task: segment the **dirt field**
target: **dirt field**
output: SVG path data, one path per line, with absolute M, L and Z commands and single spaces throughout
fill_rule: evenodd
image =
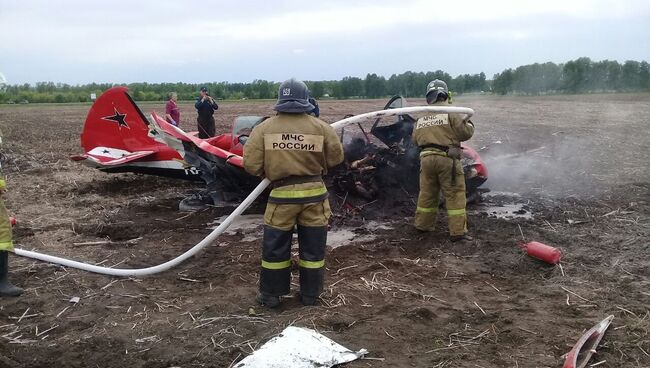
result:
M 594 95 L 546 97 L 459 97 L 455 105 L 474 107 L 477 132 L 471 143 L 487 162 L 490 178 L 486 185 L 493 191 L 486 204 L 470 209 L 469 223 L 476 240 L 470 247 L 447 242 L 445 216 L 440 216 L 437 233 L 420 235 L 411 229 L 413 204 L 408 200 L 380 209 L 377 203 L 367 205 L 351 220 L 338 207 L 333 239 L 347 233 L 346 244 L 328 252 L 326 290 L 318 307 L 303 307 L 293 294 L 278 310 L 267 310 L 254 305 L 260 257 L 261 227 L 243 227 L 220 238 L 216 244 L 174 270 L 146 278 L 112 278 L 10 256 L 12 280 L 27 290 L 21 298 L 0 298 L 0 367 L 230 367 L 291 324 L 316 329 L 352 350 L 368 349 L 370 359 L 351 362 L 345 367 L 561 367 L 562 358 L 584 331 L 612 313 L 615 318 L 591 363 L 603 362 L 598 367 L 650 367 L 650 170 L 650 95 Z M 200 184 L 132 174 L 105 174 L 68 161 L 69 154 L 80 153 L 79 136 L 88 106 L 32 106 L 0 106 L 5 158 L 2 165 L 10 188 L 3 198 L 20 223 L 14 234 L 19 247 L 110 266 L 133 268 L 161 263 L 187 250 L 207 234 L 211 223 L 224 211 L 210 210 L 188 215 L 177 211 L 178 202 Z M 515 244 L 525 238 L 560 247 L 564 251 L 562 267 L 549 266 L 524 256 Z M 385 101 L 321 101 L 322 117 L 331 123 L 346 114 L 380 109 Z M 237 114 L 272 114 L 270 102 L 222 103 L 216 119 L 224 132 Z M 491 215 L 503 204 L 517 207 L 524 216 L 504 220 Z M 183 128 L 192 131 L 194 114 L 191 104 L 181 104 Z M 164 105 L 142 105 L 145 112 L 164 109 Z M 87 245 L 109 239 L 110 243 Z M 260 213 L 261 204 L 250 211 Z

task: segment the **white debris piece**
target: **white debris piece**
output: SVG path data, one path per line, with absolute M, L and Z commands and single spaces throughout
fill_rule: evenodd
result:
M 277 336 L 269 341 L 251 355 L 236 364 L 233 368 L 324 368 L 353 361 L 368 353 L 365 349 L 355 352 L 348 349 L 319 333 L 311 329 L 289 326 Z

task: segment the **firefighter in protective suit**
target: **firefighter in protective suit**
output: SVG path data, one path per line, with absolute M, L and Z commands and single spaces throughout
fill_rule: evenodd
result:
M 13 285 L 8 279 L 8 253 L 13 250 L 12 230 L 10 221 L 4 202 L 1 197 L 1 195 L 5 190 L 5 181 L 0 172 L 0 296 L 18 296 L 22 294 L 23 290 L 20 288 Z M 0 134 L 0 144 L 2 143 L 1 132 Z
M 327 189 L 322 178 L 329 168 L 339 164 L 343 159 L 343 148 L 333 128 L 317 118 L 307 114 L 315 108 L 308 100 L 309 92 L 305 83 L 292 78 L 282 83 L 279 90 L 277 103 L 274 108 L 278 113 L 254 128 L 244 147 L 244 169 L 252 175 L 264 176 L 273 182 L 264 217 L 264 228 L 262 261 L 260 277 L 260 292 L 256 300 L 261 304 L 272 308 L 279 305 L 281 296 L 290 293 L 291 263 L 291 242 L 294 229 L 297 225 L 299 248 L 300 292 L 303 305 L 313 305 L 322 291 L 324 274 L 324 261 L 328 221 L 331 214 Z
M 470 139 L 474 132 L 474 126 L 472 122 L 464 119 L 461 114 L 431 114 L 418 119 L 413 130 L 413 140 L 420 149 L 420 188 L 415 217 L 415 227 L 420 231 L 433 231 L 439 203 L 439 193 L 441 189 L 446 201 L 450 238 L 454 241 L 473 240 L 467 233 L 465 183 L 461 159 L 462 150 L 459 143 Z M 446 83 L 436 79 L 428 84 L 426 96 L 428 105 L 448 105 L 449 92 Z

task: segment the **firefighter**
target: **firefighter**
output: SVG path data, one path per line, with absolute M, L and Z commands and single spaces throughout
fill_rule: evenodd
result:
M 308 114 L 315 107 L 308 101 L 309 92 L 304 82 L 291 78 L 280 85 L 277 103 L 274 107 L 278 114 L 255 127 L 244 147 L 244 169 L 251 174 L 267 178 L 273 182 L 264 217 L 264 227 L 262 261 L 260 276 L 260 292 L 257 297 L 258 303 L 273 308 L 279 305 L 281 296 L 290 293 L 291 263 L 291 244 L 294 228 L 297 224 L 299 253 L 300 294 L 303 305 L 313 305 L 322 291 L 324 274 L 324 261 L 328 222 L 331 214 L 327 189 L 322 178 L 329 168 L 339 164 L 343 159 L 343 148 L 334 130 L 326 123 Z
M 1 196 L 5 189 L 6 184 L 4 179 L 0 174 L 0 296 L 20 296 L 24 290 L 15 286 L 8 280 L 8 253 L 13 250 L 13 245 L 11 224 L 4 202 Z M 1 134 L 0 132 L 0 144 L 2 143 Z
M 468 241 L 473 239 L 467 233 L 465 186 L 464 174 L 460 159 L 462 152 L 460 142 L 470 139 L 474 131 L 474 126 L 472 122 L 463 118 L 461 114 L 448 114 L 444 113 L 427 115 L 417 120 L 413 130 L 413 140 L 420 149 L 420 189 L 415 216 L 415 226 L 417 230 L 425 232 L 434 230 L 439 201 L 439 193 L 441 189 L 446 201 L 450 237 L 451 241 Z M 426 95 L 427 103 L 434 106 L 440 105 L 445 107 L 448 103 L 449 93 L 446 83 L 437 79 L 428 83 Z

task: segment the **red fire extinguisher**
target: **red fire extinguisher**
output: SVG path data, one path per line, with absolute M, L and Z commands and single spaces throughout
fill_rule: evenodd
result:
M 560 250 L 554 247 L 538 242 L 533 241 L 526 243 L 520 243 L 519 247 L 527 252 L 528 255 L 532 257 L 540 260 L 550 264 L 558 264 L 562 255 Z

